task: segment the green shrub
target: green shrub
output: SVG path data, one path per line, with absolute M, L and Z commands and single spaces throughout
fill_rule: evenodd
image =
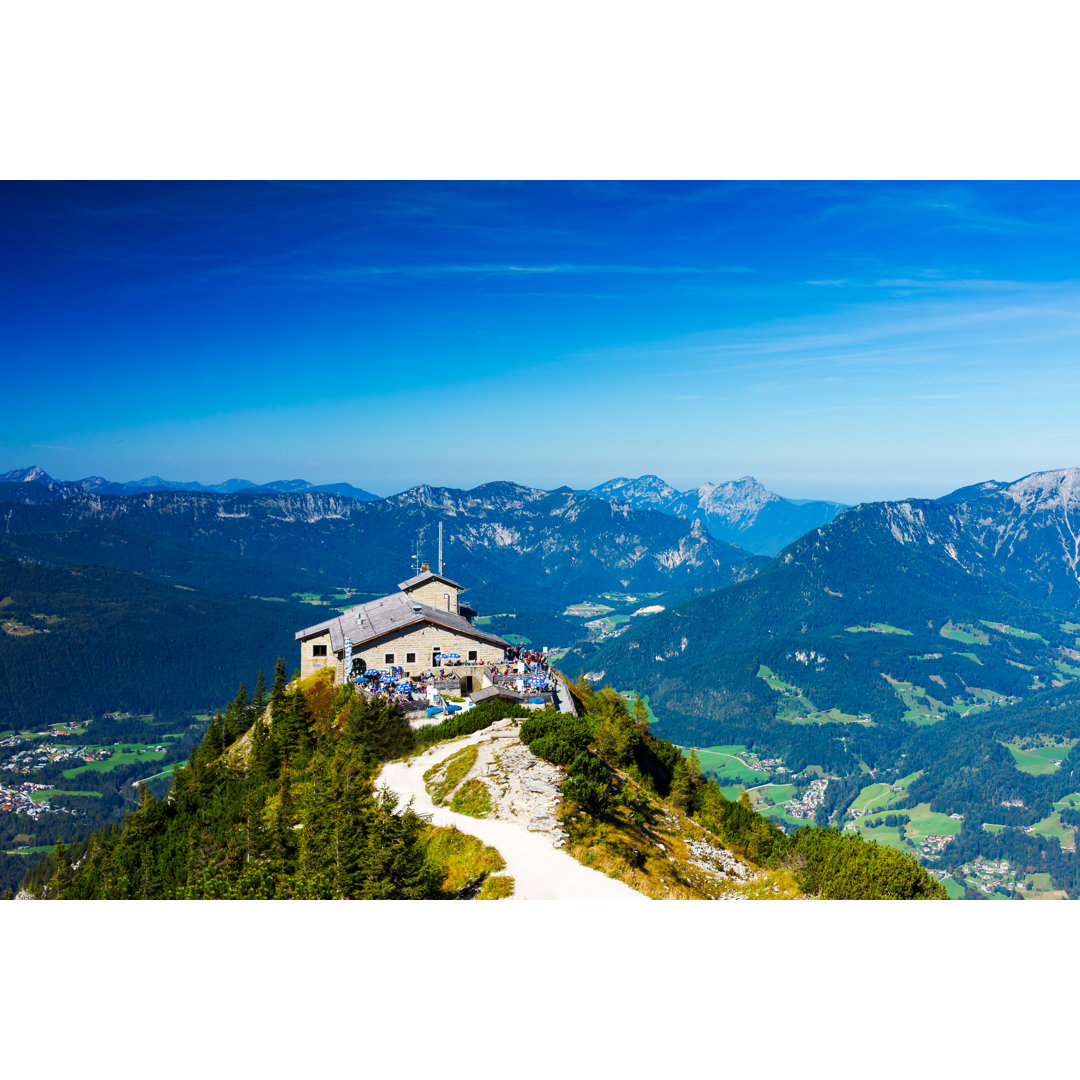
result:
M 607 785 L 609 778 L 609 773 L 603 762 L 585 751 L 580 751 L 569 765 L 569 772 L 573 776 L 596 783 Z
M 487 727 L 498 720 L 510 717 L 524 718 L 531 715 L 529 711 L 523 707 L 503 699 L 495 698 L 477 705 L 470 709 L 452 715 L 439 724 L 422 727 L 415 732 L 416 744 L 423 746 L 430 745 L 444 740 L 474 733 Z
M 586 720 L 548 710 L 544 710 L 531 716 L 521 724 L 520 739 L 538 756 L 559 765 L 569 765 L 579 753 L 586 750 L 591 740 L 590 725 Z
M 554 764 L 564 766 L 569 765 L 579 752 L 577 748 L 573 743 L 566 741 L 556 734 L 547 734 L 533 740 L 529 745 L 529 749 L 539 757 Z
M 607 783 L 599 783 L 583 777 L 572 776 L 563 786 L 563 793 L 587 813 L 595 817 L 603 816 L 608 806 Z

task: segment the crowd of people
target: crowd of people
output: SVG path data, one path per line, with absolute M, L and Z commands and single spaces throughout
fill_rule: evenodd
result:
M 357 688 L 368 694 L 381 694 L 405 706 L 415 706 L 431 699 L 430 686 L 444 684 L 449 680 L 456 680 L 456 675 L 448 673 L 441 667 L 437 674 L 433 669 L 411 677 L 399 664 L 379 669 L 375 668 L 367 670 L 353 679 Z M 452 683 L 449 687 L 444 685 L 440 689 L 456 689 Z
M 453 657 L 443 657 L 438 672 L 432 669 L 412 677 L 399 665 L 368 669 L 353 680 L 358 688 L 369 694 L 382 694 L 404 705 L 417 704 L 430 699 L 429 687 L 457 679 L 459 675 L 453 669 L 469 662 Z M 501 685 L 515 686 L 520 681 L 524 689 L 536 692 L 553 691 L 554 683 L 546 656 L 542 651 L 513 646 L 506 650 L 504 661 L 485 665 L 483 660 L 474 663 L 485 666 L 495 682 Z
M 551 674 L 547 658 L 543 652 L 538 650 L 530 650 L 520 646 L 513 646 L 507 649 L 504 663 L 491 666 L 493 681 L 501 685 L 516 686 L 519 682 L 523 684 L 524 689 L 539 692 L 551 692 L 554 688 L 554 678 Z

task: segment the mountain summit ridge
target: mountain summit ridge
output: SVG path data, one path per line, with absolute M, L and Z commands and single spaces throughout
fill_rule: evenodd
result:
M 753 476 L 745 475 L 736 480 L 717 483 L 708 482 L 681 492 L 652 473 L 634 479 L 619 477 L 587 490 L 587 494 L 617 502 L 627 502 L 634 507 L 653 509 L 673 516 L 691 519 L 700 518 L 713 536 L 761 555 L 775 555 L 791 542 L 816 527 L 829 521 L 843 508 L 844 504 L 819 500 L 789 500 L 767 489 Z

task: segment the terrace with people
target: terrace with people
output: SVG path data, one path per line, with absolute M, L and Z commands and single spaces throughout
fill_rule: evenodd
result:
M 466 661 L 455 653 L 439 654 L 437 666 L 417 674 L 410 674 L 402 666 L 393 665 L 356 671 L 351 680 L 358 690 L 368 696 L 382 696 L 404 708 L 414 724 L 436 722 L 439 716 L 464 710 L 488 696 L 505 696 L 522 704 L 540 707 L 554 704 L 558 680 L 551 669 L 545 652 L 511 646 L 502 662 Z M 471 689 L 479 681 L 479 689 Z

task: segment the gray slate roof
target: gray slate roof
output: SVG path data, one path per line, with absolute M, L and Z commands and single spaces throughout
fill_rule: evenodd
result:
M 476 629 L 463 617 L 419 603 L 403 593 L 396 593 L 346 610 L 341 615 L 296 632 L 295 639 L 300 641 L 330 631 L 332 651 L 337 652 L 344 648 L 345 637 L 351 638 L 354 646 L 365 646 L 388 634 L 426 622 L 430 622 L 468 637 L 493 644 L 502 649 L 509 648 L 509 643 L 500 637 Z
M 398 584 L 398 588 L 404 591 L 414 587 L 427 583 L 428 581 L 435 580 L 443 582 L 461 591 L 465 590 L 464 586 L 446 577 L 430 571 L 426 571 Z

